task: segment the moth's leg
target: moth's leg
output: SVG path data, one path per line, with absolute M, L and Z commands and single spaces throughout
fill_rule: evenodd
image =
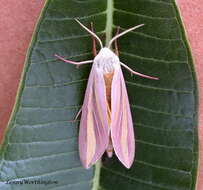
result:
M 120 64 L 133 74 L 140 76 L 144 78 L 152 79 L 155 80 L 159 80 L 159 78 L 150 76 L 137 72 L 133 70 L 129 67 L 123 63 L 121 61 Z
M 118 40 L 116 38 L 115 43 L 115 53 L 118 57 L 119 55 L 118 44 Z M 116 35 L 115 35 L 116 37 L 119 33 L 120 29 L 119 25 L 116 30 Z
M 94 58 L 97 54 L 96 45 L 96 38 L 95 40 L 94 36 L 92 36 L 92 51 Z M 93 22 L 89 23 L 91 24 L 91 31 L 94 32 Z
M 74 120 L 75 122 L 81 113 L 82 112 L 82 108 L 81 107 L 77 114 Z
M 89 60 L 80 62 L 70 61 L 72 60 L 67 60 L 60 56 L 56 54 L 55 53 L 55 57 L 56 57 L 61 60 L 67 63 L 77 65 L 77 66 L 80 65 L 86 64 L 93 63 L 93 60 Z

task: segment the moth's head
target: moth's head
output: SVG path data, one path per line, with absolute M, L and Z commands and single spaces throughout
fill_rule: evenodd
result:
M 104 73 L 112 73 L 115 69 L 119 67 L 120 63 L 118 56 L 111 50 L 109 48 L 105 47 L 103 48 L 101 48 L 101 49 L 94 59 L 94 62 L 97 69 L 102 71 Z
M 112 50 L 106 47 L 102 47 L 104 48 L 101 48 L 98 54 L 100 57 L 107 57 L 108 58 L 117 56 Z
M 110 62 L 118 62 L 119 60 L 118 56 L 110 49 L 106 47 L 102 48 L 101 48 L 99 52 L 95 58 L 94 61 L 103 60 L 101 61 Z

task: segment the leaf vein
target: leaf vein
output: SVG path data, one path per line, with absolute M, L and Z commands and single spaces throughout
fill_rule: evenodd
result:
M 57 141 L 57 143 L 60 142 L 66 142 L 70 140 L 76 139 L 78 136 L 72 136 L 74 137 L 69 137 L 62 139 L 53 140 L 49 141 L 51 140 L 36 141 L 28 142 L 30 141 L 26 142 L 14 142 L 12 141 L 8 143 L 11 145 L 25 145 L 40 144 L 48 144 L 46 143 L 55 144 Z
M 189 118 L 191 119 L 194 117 L 192 116 L 186 115 L 178 114 L 167 112 L 160 111 L 149 109 L 151 108 L 148 108 L 141 106 L 131 104 L 131 107 L 143 110 L 154 113 L 159 114 L 167 115 L 175 117 Z
M 80 121 L 81 120 L 59 120 L 57 121 L 50 121 L 42 123 L 31 124 L 27 124 L 17 123 L 15 124 L 19 126 L 17 127 L 23 126 L 27 126 L 27 125 L 31 127 L 34 127 L 40 125 L 42 126 L 43 125 L 51 124 L 63 122 L 72 123 L 76 123 Z
M 179 90 L 167 88 L 169 89 L 166 88 L 163 88 L 151 86 L 137 83 L 128 81 L 125 81 L 127 84 L 132 85 L 138 86 L 144 88 L 153 89 L 154 90 L 165 91 L 169 92 L 167 91 L 171 92 L 180 93 L 185 93 L 192 94 L 193 92 L 193 90 L 189 91 L 190 90 Z
M 151 163 L 139 160 L 135 160 L 135 162 L 137 162 L 141 164 L 156 168 L 166 170 L 171 170 L 176 172 L 180 172 L 186 174 L 187 176 L 187 174 L 191 175 L 191 172 L 187 171 L 174 168 L 171 168 L 163 166 L 151 164 Z
M 39 85 L 41 84 L 37 85 L 26 85 L 25 88 L 55 88 L 67 86 L 77 83 L 84 82 L 88 80 L 89 79 L 79 79 L 81 80 L 77 80 L 69 82 L 61 83 L 57 83 L 49 85 Z
M 179 62 L 184 63 L 189 63 L 187 61 L 179 60 L 169 60 L 171 61 L 167 60 L 154 58 L 150 57 L 152 58 L 148 57 L 142 57 L 142 56 L 130 53 L 121 51 L 118 52 L 120 53 L 131 57 L 135 57 L 142 60 L 147 60 L 155 62 L 159 62 L 168 64 L 171 63 L 181 63 Z
M 59 169 L 52 172 L 42 173 L 44 174 L 35 175 L 24 177 L 14 178 L 9 180 L 20 180 L 34 178 L 38 177 L 42 177 L 56 174 L 64 172 L 76 170 L 80 169 L 80 170 L 84 168 L 81 166 L 77 167 L 63 169 Z M 3 181 L 1 182 L 5 182 L 7 181 Z
M 120 13 L 127 14 L 134 16 L 137 16 L 149 19 L 158 20 L 174 20 L 177 18 L 173 17 L 168 17 L 170 18 L 166 17 L 154 17 L 147 15 L 146 15 L 135 13 L 128 11 L 120 9 L 118 9 L 114 8 L 114 10 Z
M 45 20 L 52 21 L 64 21 L 68 20 L 81 19 L 79 20 L 84 19 L 86 19 L 91 18 L 97 16 L 105 15 L 107 13 L 106 10 L 105 11 L 97 13 L 96 13 L 89 15 L 84 16 L 72 17 L 63 17 L 59 18 L 49 17 L 45 17 L 44 21 Z
M 48 59 L 43 61 L 37 62 L 31 62 L 31 66 L 33 64 L 43 64 L 53 62 L 59 61 L 59 59 L 57 58 L 53 58 L 55 59 Z M 64 56 L 65 59 L 77 58 L 78 57 L 87 55 L 91 55 L 93 53 L 91 52 L 84 52 L 86 53 L 82 53 L 77 55 L 68 56 Z
M 187 131 L 193 132 L 193 130 L 183 129 L 173 129 L 159 128 L 152 126 L 140 123 L 134 123 L 135 126 L 141 126 L 143 128 L 147 128 L 155 130 L 165 131 L 174 132 L 180 131 L 185 132 L 189 132 Z
M 191 150 L 192 152 L 192 149 L 188 147 L 187 148 L 185 147 L 171 146 L 159 144 L 157 144 L 146 141 L 138 139 L 135 140 L 135 141 L 140 143 L 148 145 L 157 147 L 167 149 L 180 149 Z
M 56 39 L 42 40 L 38 40 L 38 43 L 44 43 L 55 42 L 69 40 L 81 38 L 91 37 L 91 35 L 87 34 L 83 35 L 79 35 L 71 36 Z M 106 31 L 100 31 L 98 32 L 96 33 L 98 34 L 102 34 Z
M 73 106 L 69 105 L 71 106 L 63 106 L 59 107 L 61 106 L 53 107 L 47 107 L 33 106 L 21 106 L 22 109 L 57 109 L 55 110 L 60 109 L 70 109 L 79 108 L 83 105 L 77 105 Z
M 182 43 L 182 39 L 178 38 L 170 38 L 172 39 L 168 38 L 162 38 L 155 36 L 150 35 L 142 32 L 132 31 L 131 32 L 131 33 L 139 35 L 150 39 L 153 39 L 161 41 L 171 41 L 169 42 L 174 41 L 181 41 Z M 127 28 L 122 28 L 124 27 L 118 26 L 123 30 L 127 30 Z M 113 27 L 116 28 L 118 27 L 114 25 Z
M 146 1 L 153 2 L 159 4 L 163 4 L 172 5 L 172 3 L 162 1 L 158 0 L 148 0 Z
M 30 157 L 26 159 L 16 160 L 5 160 L 6 163 L 14 163 L 27 162 L 34 161 L 32 160 L 38 161 L 38 160 L 40 161 L 44 159 L 50 159 L 48 158 L 59 156 L 73 154 L 78 153 L 78 152 L 76 149 L 75 151 L 65 152 L 63 152 L 55 154 L 46 155 L 35 157 Z

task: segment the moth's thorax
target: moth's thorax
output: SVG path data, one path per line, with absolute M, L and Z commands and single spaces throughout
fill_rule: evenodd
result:
M 120 64 L 119 57 L 112 51 L 108 48 L 104 47 L 106 48 L 102 48 L 99 52 L 98 54 L 94 59 L 94 63 L 97 70 L 101 70 L 104 73 L 110 73 L 114 72 L 114 70 L 120 66 Z

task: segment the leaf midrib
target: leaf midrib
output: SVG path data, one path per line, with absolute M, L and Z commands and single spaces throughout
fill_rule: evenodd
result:
M 114 4 L 114 0 L 107 0 L 107 5 L 106 12 L 107 16 L 106 25 L 105 31 L 106 29 L 106 38 L 105 45 L 107 46 L 109 42 L 112 38 L 113 26 L 113 20 Z M 98 190 L 100 186 L 100 182 L 99 184 L 100 178 L 101 165 L 101 161 L 97 161 L 97 163 L 95 167 L 95 171 L 93 181 L 92 190 Z
M 113 19 L 114 5 L 114 1 L 112 0 L 107 0 L 107 7 L 106 11 L 107 15 L 106 27 L 105 31 L 106 29 L 106 46 L 107 46 L 112 37 L 112 33 L 113 27 L 112 28 L 113 24 Z

